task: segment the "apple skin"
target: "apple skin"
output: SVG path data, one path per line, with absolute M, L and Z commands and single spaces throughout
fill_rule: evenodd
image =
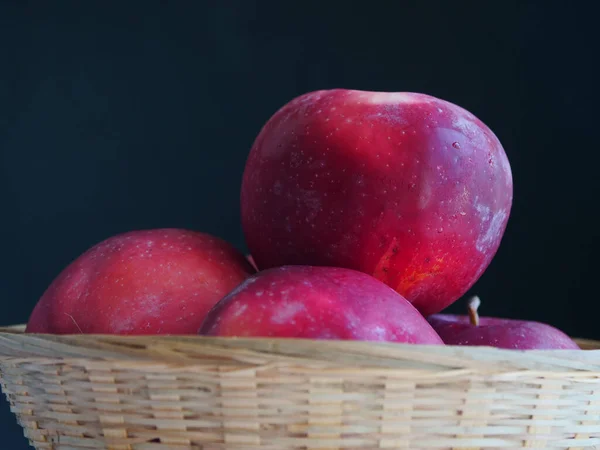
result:
M 561 331 L 549 325 L 537 322 L 512 319 L 489 317 L 481 317 L 478 325 L 472 325 L 468 316 L 445 314 L 437 314 L 426 318 L 447 345 L 489 346 L 498 348 L 523 350 L 532 349 L 579 349 L 579 347 L 571 338 Z
M 286 104 L 269 119 L 258 135 L 249 154 L 243 176 L 241 195 L 242 226 L 249 250 L 260 270 L 286 265 L 334 266 L 362 271 L 384 282 L 406 298 L 424 315 L 436 313 L 460 298 L 480 277 L 496 253 L 505 230 L 512 205 L 513 185 L 510 165 L 504 150 L 494 133 L 476 117 L 459 106 L 427 95 L 414 93 L 383 93 L 336 89 L 307 93 Z
M 195 334 L 209 309 L 226 294 L 255 272 L 243 255 L 225 241 L 207 234 L 182 229 L 154 229 L 129 232 L 111 237 L 89 249 L 65 268 L 51 284 L 36 305 L 27 324 L 26 332 L 33 333 L 70 334 L 84 333 L 134 335 L 167 334 Z
M 332 267 L 285 266 L 262 271 L 249 278 L 216 304 L 206 318 L 198 334 L 212 336 L 229 336 L 384 341 L 420 344 L 443 345 L 442 341 L 429 324 L 409 302 L 383 283 L 366 274 L 352 270 Z

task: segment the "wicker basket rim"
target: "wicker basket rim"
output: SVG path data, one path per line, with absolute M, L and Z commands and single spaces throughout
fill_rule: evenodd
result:
M 36 362 L 60 359 L 95 361 L 102 360 L 195 365 L 244 365 L 251 367 L 273 364 L 316 365 L 362 368 L 435 370 L 435 371 L 474 370 L 480 372 L 546 371 L 600 373 L 600 342 L 587 339 L 576 339 L 583 350 L 511 350 L 488 347 L 442 346 L 340 340 L 319 340 L 280 338 L 240 338 L 193 336 L 129 336 L 80 334 L 74 335 L 24 334 L 24 324 L 7 327 L 0 327 L 0 359 L 29 359 Z

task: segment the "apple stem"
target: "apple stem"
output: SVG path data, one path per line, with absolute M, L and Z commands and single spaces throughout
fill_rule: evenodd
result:
M 468 303 L 468 312 L 469 318 L 471 325 L 475 326 L 479 326 L 479 316 L 477 311 L 481 303 L 479 296 L 473 296 Z

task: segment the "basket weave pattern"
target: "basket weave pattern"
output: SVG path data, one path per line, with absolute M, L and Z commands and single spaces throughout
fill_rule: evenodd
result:
M 600 448 L 600 351 L 512 351 L 478 347 L 435 347 L 357 342 L 181 337 L 39 336 L 21 334 L 18 328 L 0 331 L 0 378 L 2 388 L 32 445 L 39 449 L 110 449 L 114 450 L 249 449 L 506 448 Z M 598 348 L 597 343 L 581 341 L 583 348 Z

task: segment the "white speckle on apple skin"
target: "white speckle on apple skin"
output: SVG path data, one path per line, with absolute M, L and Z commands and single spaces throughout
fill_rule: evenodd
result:
M 495 245 L 503 232 L 503 225 L 507 217 L 507 213 L 506 210 L 500 210 L 494 214 L 485 233 L 481 234 L 476 241 L 476 249 L 483 254 L 487 253 L 490 246 Z
M 300 302 L 288 302 L 283 305 L 279 306 L 276 313 L 272 317 L 271 321 L 275 324 L 285 324 L 292 319 L 299 313 L 305 310 L 305 305 Z
M 240 316 L 247 310 L 248 306 L 247 304 L 242 304 L 238 306 L 235 311 L 234 314 L 235 317 L 239 317 Z
M 477 118 L 467 111 L 461 108 L 456 111 L 452 119 L 452 126 L 466 137 L 475 148 L 486 148 L 488 139 L 481 126 L 476 123 Z
M 482 228 L 490 219 L 490 211 L 491 213 L 490 207 L 478 202 L 478 196 L 476 196 L 475 199 L 475 208 L 482 222 Z
M 372 104 L 380 105 L 389 104 L 396 104 L 400 103 L 409 104 L 423 103 L 425 99 L 421 95 L 405 92 L 395 92 L 391 93 L 379 92 L 370 92 L 364 97 L 360 97 L 365 103 Z
M 428 182 L 424 182 L 422 186 L 418 200 L 418 206 L 420 210 L 422 210 L 426 209 L 430 202 L 432 195 L 432 191 L 431 186 Z
M 380 326 L 375 326 L 370 330 L 373 339 L 376 340 L 380 341 L 385 340 L 387 333 L 386 329 L 384 327 Z

